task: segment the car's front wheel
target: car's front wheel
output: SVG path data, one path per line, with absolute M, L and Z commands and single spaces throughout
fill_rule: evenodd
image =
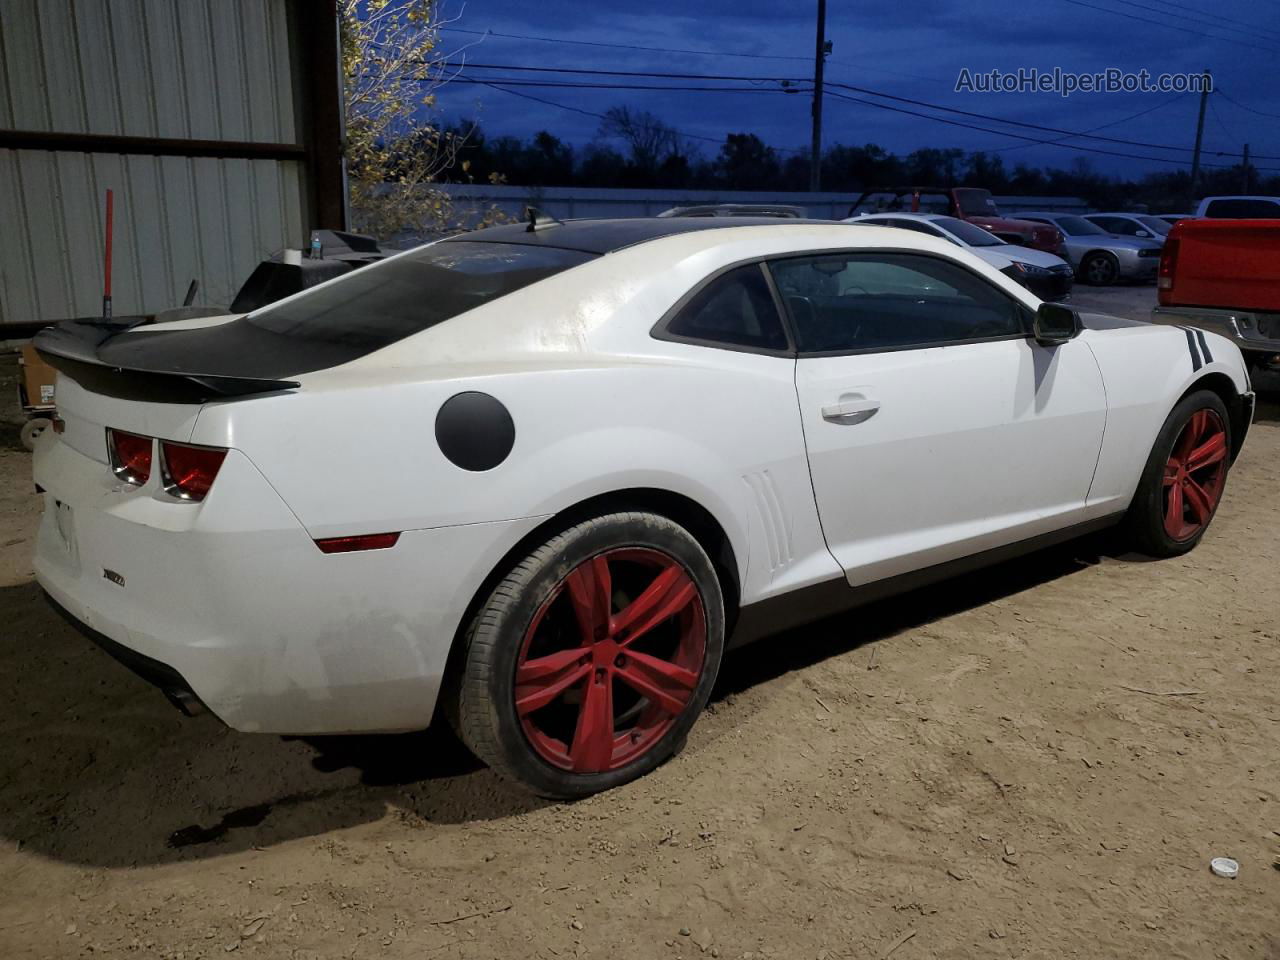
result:
M 459 735 L 473 752 L 497 771 L 548 797 L 573 798 L 612 788 L 647 773 L 678 751 L 710 695 L 724 648 L 725 618 L 719 580 L 705 551 L 691 534 L 668 518 L 648 513 L 615 513 L 576 524 L 535 549 L 498 583 L 472 620 L 454 694 L 453 717 Z
M 1119 279 L 1119 264 L 1115 257 L 1111 254 L 1103 252 L 1095 252 L 1087 257 L 1082 264 L 1081 275 L 1085 282 L 1092 285 L 1103 286 L 1114 284 Z
M 1126 521 L 1138 548 L 1155 557 L 1176 556 L 1190 551 L 1203 536 L 1221 501 L 1230 465 L 1232 445 L 1230 416 L 1221 398 L 1213 391 L 1201 390 L 1186 396 L 1171 412 L 1156 439 Z

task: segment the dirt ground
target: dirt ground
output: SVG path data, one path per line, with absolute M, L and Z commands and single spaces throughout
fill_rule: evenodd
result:
M 778 637 L 730 656 L 712 705 L 681 756 L 641 782 L 570 806 L 533 801 L 478 767 L 446 733 L 304 741 L 230 733 L 209 717 L 189 720 L 62 623 L 43 603 L 28 563 L 39 508 L 9 410 L 0 441 L 0 957 L 331 958 L 842 958 L 1011 957 L 1280 959 L 1280 601 L 1280 395 L 1264 404 L 1210 534 L 1188 558 L 1154 563 L 1083 541 Z M 1241 862 L 1238 880 L 1216 879 L 1207 865 L 1220 854 Z M 12 396 L 12 367 L 0 367 L 2 396 Z

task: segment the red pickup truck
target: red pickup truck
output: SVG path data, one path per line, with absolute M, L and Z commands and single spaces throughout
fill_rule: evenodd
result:
M 1280 368 L 1280 219 L 1254 220 L 1194 219 L 1179 221 L 1166 238 L 1158 274 L 1158 306 L 1152 311 L 1153 322 L 1197 327 L 1224 335 L 1234 340 L 1252 364 L 1273 369 Z
M 859 213 L 896 211 L 918 213 L 944 213 L 984 228 L 1005 242 L 1047 252 L 1067 259 L 1062 234 L 1051 225 L 1003 216 L 988 189 L 964 187 L 947 188 L 940 187 L 913 186 L 909 187 L 874 188 L 864 191 L 850 208 L 847 216 L 852 217 Z

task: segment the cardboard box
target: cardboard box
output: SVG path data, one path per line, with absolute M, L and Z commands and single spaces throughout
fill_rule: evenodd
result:
M 31 344 L 27 344 L 22 349 L 20 356 L 22 371 L 21 383 L 23 394 L 23 405 L 26 412 L 52 410 L 55 404 L 54 390 L 56 373 L 54 369 L 42 360 Z

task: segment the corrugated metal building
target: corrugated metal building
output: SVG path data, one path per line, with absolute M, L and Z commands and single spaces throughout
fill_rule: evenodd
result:
M 336 13 L 332 0 L 0 0 L 0 325 L 12 326 L 101 313 L 105 190 L 115 191 L 113 295 L 115 315 L 151 313 L 180 304 L 192 278 L 200 279 L 197 304 L 226 305 L 259 260 L 284 246 L 303 247 L 310 228 L 345 226 Z

